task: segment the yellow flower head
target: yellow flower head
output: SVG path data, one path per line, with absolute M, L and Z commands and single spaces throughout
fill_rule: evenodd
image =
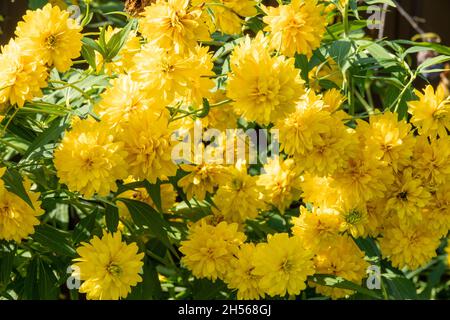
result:
M 286 233 L 277 233 L 271 236 L 268 236 L 267 243 L 261 243 L 257 245 L 254 260 L 255 267 L 253 274 L 261 277 L 260 284 L 261 289 L 270 296 L 274 296 L 297 295 L 306 288 L 306 278 L 314 273 L 314 265 L 312 260 L 313 254 L 305 248 L 303 243 L 299 237 L 295 236 L 291 237 Z
M 32 51 L 22 43 L 11 40 L 8 45 L 2 47 L 0 58 L 0 106 L 8 102 L 12 105 L 16 104 L 21 108 L 26 101 L 30 101 L 35 97 L 39 97 L 42 95 L 41 88 L 46 87 L 47 70 L 43 64 L 35 58 Z
M 390 165 L 396 171 L 410 164 L 415 144 L 415 139 L 411 131 L 411 125 L 404 120 L 398 122 L 398 117 L 397 113 L 387 112 L 380 115 L 374 115 L 370 117 L 370 124 L 364 121 L 358 121 L 358 125 L 357 129 L 358 133 L 362 135 L 367 144 L 370 144 L 376 154 L 376 157 Z
M 393 182 L 394 178 L 391 168 L 386 166 L 383 162 L 377 159 L 372 152 L 365 151 L 360 149 L 355 155 L 349 158 L 345 165 L 332 176 L 333 180 L 332 186 L 338 189 L 342 196 L 346 198 L 354 197 L 356 202 L 363 202 L 375 199 L 379 199 L 383 198 L 389 187 Z
M 70 191 L 77 191 L 87 198 L 91 197 L 96 193 L 101 196 L 106 196 L 111 191 L 117 191 L 116 180 L 127 178 L 127 165 L 125 161 L 126 152 L 123 151 L 123 143 L 115 141 L 114 135 L 110 133 L 108 124 L 89 119 L 87 120 L 76 120 L 73 124 L 72 129 L 66 133 L 62 141 L 54 153 L 54 162 L 60 182 L 67 185 Z
M 341 231 L 345 231 L 350 234 L 355 238 L 361 237 L 365 237 L 367 234 L 367 227 L 369 223 L 367 208 L 365 203 L 358 202 L 353 196 L 349 198 L 342 198 L 335 206 L 336 210 L 338 211 L 342 218 Z
M 188 239 L 181 242 L 180 251 L 183 253 L 182 262 L 192 273 L 196 278 L 207 278 L 213 280 L 218 278 L 223 279 L 229 270 L 232 261 L 239 251 L 239 247 L 246 239 L 244 233 L 238 231 L 238 225 L 234 223 L 228 224 L 222 221 L 215 226 L 207 224 L 203 219 L 195 224 L 190 229 Z
M 300 185 L 301 181 L 300 177 L 301 171 L 296 166 L 294 159 L 289 159 L 285 160 L 278 158 L 270 159 L 269 161 L 264 167 L 264 173 L 261 174 L 258 179 L 258 184 L 264 188 L 264 199 L 267 203 L 272 205 L 279 209 L 283 213 L 289 207 L 292 202 L 299 199 L 301 194 L 301 190 Z
M 256 15 L 257 13 L 256 7 L 257 1 L 253 0 L 213 0 L 207 2 L 203 11 L 203 15 L 208 24 L 211 25 L 213 30 L 215 29 L 226 34 L 240 34 L 244 20 L 240 17 L 251 17 Z M 202 0 L 194 0 L 192 5 L 199 5 L 205 2 Z
M 172 142 L 170 137 L 172 132 L 170 128 L 166 117 L 156 115 L 150 110 L 143 110 L 145 111 L 136 112 L 130 115 L 128 122 L 122 126 L 123 129 L 118 136 L 118 140 L 122 141 L 127 155 L 126 159 L 128 170 L 134 179 L 141 180 L 146 179 L 151 183 L 155 183 L 158 178 L 161 180 L 167 180 L 169 176 L 174 176 L 176 172 L 176 166 L 171 157 Z
M 383 232 L 382 236 L 379 240 L 381 251 L 384 257 L 389 259 L 394 267 L 401 268 L 407 267 L 408 269 L 413 270 L 425 265 L 434 257 L 436 256 L 436 250 L 440 244 L 440 235 L 428 228 L 426 224 L 418 224 L 415 226 L 405 226 L 401 224 L 392 225 L 386 228 Z
M 211 94 L 210 90 L 216 85 L 210 77 L 214 75 L 212 59 L 211 55 L 208 51 L 208 47 L 197 47 L 193 50 L 185 54 L 177 54 L 173 52 L 165 50 L 151 44 L 147 44 L 143 48 L 135 57 L 134 66 L 130 72 L 134 80 L 142 83 L 144 89 L 149 95 L 161 97 L 167 104 L 172 103 L 174 99 L 181 99 L 187 104 L 192 104 L 195 106 L 202 105 L 203 98 L 208 98 Z
M 313 207 L 311 212 L 305 207 L 300 207 L 300 217 L 294 217 L 292 221 L 293 225 L 292 230 L 293 234 L 299 237 L 303 240 L 305 247 L 315 252 L 334 245 L 334 241 L 340 232 L 342 221 L 342 216 L 340 216 L 338 211 L 330 208 L 323 208 Z
M 280 119 L 275 125 L 275 128 L 279 129 L 281 148 L 283 150 L 288 154 L 298 157 L 303 157 L 308 153 L 312 151 L 314 147 L 323 143 L 322 136 L 330 130 L 331 113 L 322 110 L 323 104 L 321 100 L 317 100 L 310 104 L 310 103 L 299 105 L 293 112 L 288 114 L 284 119 Z
M 20 40 L 25 42 L 24 45 L 28 47 L 36 53 L 44 62 L 50 66 L 55 66 L 58 71 L 63 72 L 68 70 L 72 64 L 72 60 L 79 57 L 82 45 L 81 40 L 82 36 L 81 32 L 82 28 L 76 21 L 69 17 L 70 13 L 50 4 L 48 4 L 41 9 L 34 11 L 28 10 L 22 21 L 18 23 L 17 28 L 15 33 Z
M 440 185 L 437 190 L 431 193 L 432 197 L 428 205 L 422 214 L 426 220 L 429 228 L 442 236 L 446 236 L 450 228 L 450 187 L 449 183 L 444 185 Z
M 230 289 L 234 289 L 237 290 L 237 298 L 241 300 L 254 300 L 264 298 L 264 292 L 260 287 L 261 276 L 256 275 L 253 273 L 256 248 L 254 244 L 250 243 L 246 243 L 241 245 L 235 259 L 232 260 L 231 267 L 225 278 L 225 281 Z
M 322 109 L 330 112 L 334 112 L 338 110 L 346 100 L 346 97 L 342 95 L 342 93 L 337 89 L 333 88 L 324 92 L 323 97 L 324 106 Z
M 255 121 L 261 124 L 265 125 L 275 121 L 295 110 L 295 105 L 304 91 L 304 81 L 300 79 L 299 70 L 295 68 L 293 59 L 287 59 L 282 56 L 278 56 L 272 57 L 270 51 L 266 48 L 261 51 L 261 46 L 264 42 L 261 32 L 254 41 L 250 41 L 248 37 L 236 50 L 231 57 L 231 66 L 232 72 L 228 79 L 227 96 L 234 100 L 233 106 L 236 112 L 250 121 Z
M 202 6 L 197 6 L 191 7 L 189 0 L 158 0 L 146 8 L 139 23 L 139 30 L 149 43 L 153 43 L 165 49 L 170 49 L 177 53 L 185 52 L 195 47 L 198 40 L 206 41 L 210 39 L 208 27 L 202 19 Z
M 310 57 L 315 49 L 319 47 L 322 38 L 325 32 L 325 28 L 327 24 L 326 18 L 323 14 L 324 6 L 316 0 L 294 0 L 289 4 L 285 5 L 281 5 L 277 7 L 262 7 L 267 15 L 262 20 L 268 25 L 264 30 L 270 32 L 271 42 L 272 46 L 286 56 L 294 56 L 295 53 L 304 54 Z
M 414 168 L 414 173 L 418 175 L 425 182 L 430 184 L 437 185 L 448 183 L 450 176 L 450 139 L 447 135 L 430 141 L 425 137 L 418 137 L 415 149 L 412 164 Z
M 119 77 L 111 80 L 111 87 L 107 88 L 105 92 L 102 93 L 101 100 L 96 106 L 95 110 L 102 119 L 102 121 L 108 122 L 112 127 L 116 127 L 117 125 L 126 123 L 129 119 L 130 115 L 136 112 L 147 110 L 152 111 L 158 115 L 164 115 L 168 118 L 168 112 L 165 107 L 164 102 L 159 100 L 157 96 L 150 96 L 143 90 L 141 85 L 139 82 L 133 81 L 129 75 L 120 75 Z
M 128 244 L 122 241 L 122 237 L 120 231 L 113 234 L 105 232 L 101 238 L 96 236 L 88 243 L 82 243 L 77 252 L 80 257 L 75 259 L 72 267 L 74 271 L 72 276 L 77 278 L 83 281 L 79 291 L 87 294 L 87 299 L 98 300 L 117 300 L 121 298 L 126 298 L 131 291 L 131 287 L 142 281 L 140 274 L 142 269 L 144 253 L 138 253 L 138 248 L 136 243 Z
M 361 284 L 366 275 L 366 272 L 369 265 L 364 259 L 365 255 L 358 247 L 352 239 L 348 236 L 338 236 L 335 240 L 332 246 L 330 246 L 318 253 L 314 259 L 316 269 L 316 273 L 334 275 L 340 277 L 357 284 Z M 315 287 L 317 293 L 336 299 L 347 297 L 355 292 L 350 290 L 318 285 L 314 283 L 310 283 L 311 286 Z
M 3 169 L 0 169 L 0 240 L 12 241 L 11 240 L 19 243 L 30 235 L 34 233 L 34 227 L 41 222 L 36 218 L 45 212 L 40 207 L 39 194 L 31 192 L 26 192 L 33 206 L 31 206 L 14 193 L 10 192 L 5 188 L 2 177 L 6 168 Z M 26 179 L 24 184 L 25 190 L 30 190 L 31 184 L 29 180 Z
M 248 175 L 246 165 L 239 162 L 236 166 L 228 167 L 228 173 L 229 177 L 227 181 L 224 185 L 220 185 L 217 192 L 214 197 L 213 201 L 217 208 L 213 208 L 213 211 L 216 215 L 221 216 L 227 221 L 241 223 L 248 219 L 253 219 L 259 214 L 259 210 L 265 208 L 265 204 L 262 200 L 263 196 L 263 188 L 257 184 L 258 178 L 259 177 Z
M 309 203 L 313 204 L 318 207 L 327 207 L 329 208 L 336 204 L 339 200 L 341 195 L 340 196 L 339 190 L 333 187 L 333 181 L 331 177 L 320 177 L 312 175 L 309 173 L 305 173 L 302 180 L 301 184 L 301 188 L 303 191 L 302 198 L 305 203 Z
M 446 129 L 450 129 L 450 98 L 445 96 L 445 92 L 443 87 L 439 86 L 435 92 L 431 85 L 428 85 L 422 93 L 416 90 L 415 94 L 419 97 L 419 101 L 412 101 L 408 103 L 409 107 L 409 113 L 412 114 L 411 123 L 417 127 L 420 135 L 435 137 L 438 135 L 443 138 L 448 135 Z
M 197 165 L 189 165 L 187 164 L 181 165 L 181 168 L 189 173 L 178 181 L 178 186 L 182 188 L 188 199 L 192 199 L 194 197 L 200 201 L 204 200 L 207 193 L 212 194 L 214 193 L 215 189 L 218 185 L 225 185 L 228 177 L 226 170 L 222 165 L 211 163 L 204 163 Z
M 109 76 L 115 73 L 119 74 L 127 72 L 132 68 L 133 64 L 133 59 L 135 54 L 139 52 L 141 46 L 139 37 L 136 35 L 136 31 L 132 30 L 129 34 L 123 46 L 120 50 L 115 58 L 113 58 L 113 61 L 107 62 L 104 61 L 103 56 L 99 52 L 95 51 L 95 56 L 97 71 L 98 73 L 104 67 L 105 71 Z M 114 34 L 118 33 L 121 29 L 108 26 L 105 31 L 105 41 L 108 42 Z
M 424 208 L 428 204 L 431 199 L 431 195 L 423 185 L 422 179 L 413 177 L 413 172 L 411 168 L 406 168 L 404 171 L 397 174 L 393 185 L 388 189 L 386 207 L 387 212 L 398 216 L 401 222 L 407 224 L 420 222 L 423 218 L 421 208 Z

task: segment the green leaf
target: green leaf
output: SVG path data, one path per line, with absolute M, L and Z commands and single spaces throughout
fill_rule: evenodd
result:
M 119 221 L 119 214 L 118 207 L 107 204 L 106 203 L 105 216 L 106 226 L 110 232 L 116 232 L 117 230 L 118 225 Z
M 46 248 L 56 253 L 64 256 L 75 257 L 76 253 L 69 240 L 70 234 L 67 232 L 62 231 L 48 225 L 43 224 L 36 227 L 35 232 L 31 237 L 34 240 L 39 243 Z
M 96 70 L 97 66 L 96 68 L 95 50 L 90 47 L 83 45 L 81 49 L 81 53 L 83 57 L 87 62 L 92 69 L 95 70 Z
M 75 227 L 72 236 L 73 242 L 76 243 L 86 241 L 91 238 L 92 234 L 92 232 L 96 224 L 96 220 L 98 215 L 98 209 L 95 209 L 92 213 L 88 215 L 84 218 L 80 220 L 80 221 Z
M 10 251 L 8 252 L 1 252 L 0 255 L 0 292 L 9 284 L 12 279 L 11 278 L 11 273 L 13 268 L 14 256 L 14 252 Z
M 161 184 L 159 181 L 155 184 L 151 184 L 146 180 L 145 179 L 144 184 L 144 185 L 147 191 L 157 208 L 160 213 L 163 213 L 162 207 L 161 192 L 161 187 L 160 189 Z
M 135 224 L 141 227 L 147 226 L 151 233 L 156 237 L 176 256 L 178 255 L 171 243 L 166 230 L 170 229 L 169 228 L 168 224 L 163 218 L 157 211 L 147 204 L 139 201 L 128 199 L 122 198 L 117 199 L 124 203 L 127 207 L 130 213 Z
M 422 64 L 418 66 L 417 71 L 419 73 L 430 73 L 430 70 L 426 70 L 429 68 L 435 65 L 437 65 L 445 62 L 450 61 L 450 56 L 446 56 L 443 55 L 425 60 Z
M 32 202 L 28 195 L 27 190 L 25 190 L 23 183 L 23 179 L 19 172 L 14 169 L 10 168 L 5 172 L 5 173 L 2 178 L 4 180 L 6 189 L 11 192 L 15 194 L 27 203 L 30 207 L 34 209 L 33 203 Z
M 127 40 L 129 34 L 135 24 L 135 20 L 131 20 L 128 24 L 117 33 L 113 34 L 110 39 L 106 45 L 106 55 L 104 56 L 106 61 L 112 61 L 112 60 L 119 52 L 124 45 Z
M 51 126 L 47 129 L 34 140 L 25 153 L 24 156 L 26 158 L 35 150 L 40 148 L 51 142 L 54 142 L 58 140 L 69 125 L 67 118 L 63 118 L 52 122 Z
M 82 40 L 83 46 L 87 46 L 86 47 L 99 52 L 103 57 L 105 54 L 105 49 L 98 43 L 92 39 L 87 37 L 83 37 Z
M 159 279 L 158 273 L 155 266 L 149 258 L 145 256 L 144 260 L 143 273 L 142 277 L 143 281 L 136 286 L 132 291 L 130 295 L 127 299 L 130 300 L 141 300 L 158 299 L 162 298 L 163 293 Z
M 369 296 L 375 299 L 380 300 L 382 299 L 382 296 L 378 294 L 376 290 L 370 290 L 352 282 L 348 281 L 343 278 L 332 275 L 317 274 L 307 279 L 317 284 L 326 286 L 355 291 L 359 293 L 364 295 Z
M 409 299 L 417 299 L 418 297 L 416 291 L 415 285 L 411 280 L 406 278 L 403 274 L 397 274 L 390 270 L 387 270 L 387 273 L 382 274 L 382 282 L 386 284 L 386 288 L 391 298 L 396 299 L 402 300 Z

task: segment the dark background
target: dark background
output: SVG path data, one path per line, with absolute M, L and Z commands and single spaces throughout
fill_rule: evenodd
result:
M 443 44 L 450 45 L 450 0 L 398 0 L 399 4 L 413 17 L 417 18 L 416 20 L 421 28 L 426 32 L 434 32 L 441 36 Z M 26 11 L 28 4 L 28 0 L 0 0 L 0 13 L 3 17 L 4 21 L 0 22 L 0 28 L 3 32 L 0 36 L 0 44 L 5 44 L 13 34 L 17 22 Z M 391 39 L 410 39 L 417 33 L 405 19 L 399 13 L 395 8 L 390 8 L 386 18 L 385 35 Z

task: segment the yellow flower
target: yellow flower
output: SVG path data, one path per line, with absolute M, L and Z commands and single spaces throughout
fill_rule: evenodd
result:
M 168 112 L 163 102 L 159 100 L 157 96 L 149 96 L 143 89 L 140 83 L 132 80 L 130 76 L 126 75 L 120 75 L 119 77 L 111 80 L 111 87 L 108 87 L 105 92 L 102 93 L 100 102 L 96 105 L 95 110 L 102 119 L 102 121 L 108 122 L 113 127 L 125 123 L 129 120 L 130 115 L 138 111 L 149 110 L 158 115 L 164 115 L 168 117 Z
M 302 206 L 300 209 L 300 216 L 292 218 L 293 225 L 292 230 L 293 234 L 301 238 L 306 248 L 316 252 L 321 249 L 333 245 L 336 238 L 339 235 L 342 222 L 342 218 L 336 210 L 329 208 L 323 208 L 313 207 L 311 212 L 307 208 Z
M 450 98 L 446 97 L 443 87 L 439 86 L 435 92 L 431 85 L 429 85 L 424 89 L 424 93 L 417 91 L 415 92 L 419 99 L 418 101 L 412 101 L 408 103 L 409 107 L 409 113 L 412 114 L 411 123 L 417 127 L 420 135 L 435 137 L 438 135 L 442 137 L 448 136 L 446 129 L 450 129 Z
M 110 132 L 109 126 L 105 123 L 99 123 L 92 119 L 82 120 L 77 119 L 73 124 L 71 130 L 66 133 L 62 141 L 55 151 L 54 156 L 54 162 L 60 182 L 67 185 L 70 191 L 77 191 L 87 198 L 91 197 L 96 193 L 101 196 L 105 196 L 117 190 L 116 180 L 127 178 L 127 165 L 124 159 L 126 154 L 123 149 L 123 143 L 115 141 L 115 137 Z
M 132 68 L 133 64 L 133 59 L 135 54 L 139 52 L 141 46 L 139 37 L 136 35 L 136 31 L 132 30 L 129 34 L 123 46 L 120 50 L 115 58 L 111 61 L 105 62 L 102 55 L 99 52 L 95 51 L 95 59 L 97 70 L 99 73 L 104 66 L 105 72 L 109 75 L 115 73 L 119 74 L 127 72 Z M 105 31 L 105 41 L 108 42 L 114 34 L 118 33 L 121 30 L 118 28 L 113 28 L 112 26 L 108 26 Z
M 201 6 L 190 7 L 190 0 L 158 0 L 146 7 L 139 22 L 139 29 L 148 42 L 155 44 L 163 48 L 173 50 L 177 53 L 183 52 L 192 49 L 196 46 L 198 40 L 202 41 L 206 41 L 210 39 L 208 27 L 201 19 L 202 10 Z
M 393 185 L 389 189 L 387 195 L 386 209 L 388 213 L 397 214 L 401 222 L 406 224 L 415 223 L 422 221 L 422 213 L 421 209 L 427 205 L 431 199 L 431 195 L 425 188 L 421 179 L 414 178 L 412 169 L 407 167 L 404 171 L 397 174 Z
M 141 82 L 144 89 L 150 96 L 157 96 L 162 98 L 167 104 L 172 103 L 174 99 L 181 99 L 187 104 L 202 105 L 203 98 L 208 98 L 211 94 L 210 90 L 216 85 L 210 76 L 214 76 L 212 59 L 211 55 L 208 51 L 208 47 L 197 47 L 193 50 L 185 54 L 178 54 L 164 50 L 151 44 L 146 44 L 142 49 L 135 57 L 134 66 L 130 71 L 133 80 Z
M 332 187 L 337 188 L 342 195 L 346 198 L 354 197 L 356 201 L 363 202 L 375 199 L 379 199 L 383 198 L 389 187 L 393 182 L 394 178 L 391 168 L 387 167 L 384 163 L 377 159 L 372 152 L 366 151 L 360 149 L 355 156 L 350 157 L 345 165 L 332 175 L 333 180 Z
M 267 14 L 262 20 L 268 25 L 264 30 L 270 32 L 271 42 L 272 46 L 286 56 L 294 56 L 295 53 L 304 54 L 310 57 L 315 49 L 319 47 L 327 24 L 326 18 L 323 14 L 324 6 L 316 0 L 294 0 L 289 4 L 285 5 L 281 5 L 277 7 L 263 7 L 264 12 Z
M 196 278 L 207 278 L 214 281 L 218 278 L 223 279 L 229 270 L 231 262 L 239 251 L 239 247 L 246 239 L 244 233 L 238 231 L 238 225 L 234 223 L 228 224 L 225 222 L 221 222 L 215 226 L 207 224 L 203 219 L 190 228 L 187 240 L 181 242 L 180 250 L 184 255 L 181 260 L 182 264 L 188 268 Z
M 301 182 L 300 177 L 301 171 L 297 168 L 293 159 L 284 160 L 277 157 L 278 158 L 270 159 L 268 163 L 264 165 L 264 172 L 259 176 L 257 184 L 264 188 L 264 200 L 269 204 L 274 206 L 283 213 L 289 207 L 292 202 L 300 198 L 301 192 L 300 184 Z
M 340 88 L 342 88 L 344 80 L 342 73 L 338 65 L 333 58 L 329 57 L 329 58 L 311 70 L 308 75 L 309 81 L 309 87 L 315 91 L 318 92 L 322 90 L 321 81 L 328 81 L 333 83 Z
M 396 171 L 410 164 L 415 144 L 415 139 L 411 131 L 411 125 L 403 120 L 399 122 L 397 113 L 387 112 L 380 115 L 374 115 L 370 116 L 370 124 L 364 121 L 358 121 L 357 132 L 363 136 L 367 144 L 370 144 L 376 153 L 376 157 L 390 165 Z
M 450 139 L 447 135 L 430 141 L 425 137 L 418 137 L 412 163 L 414 169 L 414 173 L 418 175 L 424 182 L 436 185 L 448 183 L 450 176 Z
M 267 243 L 261 243 L 257 245 L 254 260 L 255 267 L 253 274 L 261 277 L 260 284 L 261 289 L 270 296 L 284 296 L 288 293 L 290 295 L 297 295 L 306 288 L 306 278 L 314 273 L 314 265 L 312 260 L 313 254 L 305 248 L 303 243 L 298 236 L 289 237 L 287 233 L 277 233 L 271 236 L 268 236 Z
M 251 243 L 246 243 L 241 245 L 235 259 L 232 260 L 231 267 L 225 278 L 225 282 L 230 289 L 237 290 L 237 298 L 241 300 L 254 300 L 264 298 L 264 291 L 261 289 L 259 284 L 261 277 L 254 274 L 253 271 L 255 267 L 254 264 L 254 260 L 256 249 L 255 245 Z
M 123 129 L 118 136 L 118 139 L 124 143 L 124 148 L 127 153 L 126 159 L 128 170 L 134 179 L 141 180 L 146 179 L 151 183 L 155 183 L 157 179 L 163 180 L 167 180 L 169 176 L 174 176 L 176 172 L 176 166 L 171 157 L 172 142 L 170 138 L 171 130 L 166 117 L 155 115 L 151 110 L 146 110 L 137 112 L 131 114 L 127 123 L 122 126 Z
M 256 7 L 257 1 L 253 0 L 214 0 L 206 3 L 205 4 L 206 9 L 204 9 L 203 14 L 208 24 L 213 24 L 218 31 L 221 31 L 226 34 L 240 34 L 244 20 L 240 17 L 251 17 L 256 15 L 257 13 Z M 192 5 L 199 5 L 205 3 L 201 0 L 195 0 Z M 208 11 L 212 12 L 212 16 Z
M 117 300 L 121 298 L 126 298 L 131 291 L 131 287 L 142 281 L 140 274 L 143 264 L 142 260 L 145 253 L 138 253 L 138 248 L 135 242 L 128 244 L 122 241 L 122 237 L 120 231 L 113 234 L 104 232 L 102 239 L 96 236 L 88 243 L 82 243 L 77 252 L 80 257 L 75 259 L 72 267 L 74 271 L 72 276 L 77 278 L 83 281 L 79 291 L 87 294 L 87 299 L 98 300 Z
M 29 101 L 36 97 L 42 96 L 41 88 L 46 87 L 47 70 L 42 63 L 35 58 L 31 50 L 22 44 L 11 40 L 8 45 L 4 46 L 0 55 L 0 65 L 2 66 L 0 70 L 0 105 L 8 102 L 12 105 L 16 104 L 20 107 L 24 106 L 25 101 Z
M 405 226 L 401 224 L 392 225 L 386 228 L 383 232 L 382 237 L 378 240 L 380 245 L 381 251 L 384 257 L 389 259 L 394 267 L 401 268 L 407 267 L 409 269 L 413 270 L 425 265 L 434 257 L 436 256 L 436 250 L 440 244 L 440 235 L 429 229 L 426 224 L 418 224 L 415 226 Z
M 295 110 L 295 105 L 303 93 L 304 87 L 304 83 L 299 74 L 299 70 L 295 68 L 293 59 L 287 59 L 282 56 L 278 56 L 272 57 L 267 47 L 264 51 L 259 50 L 262 40 L 262 32 L 257 37 L 257 39 L 252 41 L 247 37 L 237 50 L 237 54 L 233 53 L 231 57 L 231 66 L 232 72 L 229 76 L 227 90 L 227 96 L 234 100 L 233 105 L 236 112 L 250 121 L 255 121 L 261 124 L 265 125 L 275 121 L 289 113 Z M 251 42 L 256 42 L 255 46 Z
M 320 177 L 312 175 L 309 173 L 304 173 L 301 184 L 301 188 L 303 191 L 302 198 L 305 203 L 309 203 L 313 204 L 318 207 L 330 207 L 338 202 L 341 196 L 338 189 L 332 187 L 333 182 L 331 177 Z
M 331 119 L 330 113 L 322 110 L 322 101 L 317 101 L 312 104 L 298 106 L 295 111 L 289 114 L 275 124 L 275 128 L 280 129 L 279 136 L 282 151 L 283 150 L 288 154 L 297 157 L 303 157 L 317 145 L 322 144 L 322 136 L 331 130 L 329 126 Z
M 338 110 L 346 100 L 346 97 L 342 95 L 342 93 L 337 89 L 334 88 L 329 90 L 325 91 L 322 98 L 324 103 L 324 107 L 322 109 L 330 112 L 334 112 Z
M 316 271 L 316 273 L 334 275 L 340 277 L 357 284 L 361 284 L 366 275 L 366 272 L 369 265 L 364 259 L 365 255 L 358 247 L 352 239 L 348 236 L 340 236 L 335 238 L 333 245 L 326 248 L 319 252 L 314 259 Z M 345 289 L 336 288 L 320 285 L 310 282 L 309 284 L 315 288 L 317 293 L 337 299 L 346 297 L 354 293 L 354 291 Z
M 40 223 L 37 217 L 43 214 L 44 212 L 40 207 L 39 194 L 27 191 L 31 189 L 31 184 L 29 180 L 25 179 L 24 187 L 33 206 L 31 206 L 14 193 L 10 192 L 6 189 L 2 180 L 1 180 L 6 168 L 0 169 L 0 240 L 4 240 L 8 241 L 12 240 L 19 243 L 30 235 L 34 233 L 34 227 Z
M 437 190 L 431 193 L 431 199 L 428 206 L 424 210 L 422 214 L 429 228 L 442 236 L 446 236 L 450 228 L 450 187 L 449 183 L 444 185 L 440 185 Z
M 177 194 L 173 186 L 169 183 L 164 183 L 160 185 L 160 190 L 161 208 L 164 213 L 169 213 L 170 209 L 175 205 Z M 122 193 L 117 197 L 131 199 L 139 201 L 146 203 L 154 209 L 158 211 L 158 209 L 156 205 L 151 197 L 148 193 L 146 188 L 137 188 L 126 191 Z M 127 219 L 132 218 L 127 207 L 124 203 L 119 201 L 117 204 L 119 208 L 119 212 L 120 216 Z M 127 184 L 129 183 L 138 182 L 131 178 L 128 178 L 123 181 Z
M 207 193 L 212 194 L 214 193 L 215 189 L 218 185 L 225 185 L 227 178 L 226 169 L 222 165 L 211 163 L 203 163 L 198 165 L 191 165 L 185 164 L 181 165 L 181 168 L 189 173 L 178 181 L 178 186 L 182 188 L 188 199 L 192 199 L 194 197 L 200 201 L 204 200 Z
M 253 219 L 259 214 L 259 210 L 264 208 L 265 204 L 262 200 L 263 196 L 262 191 L 263 191 L 262 187 L 257 184 L 258 177 L 252 176 L 247 173 L 247 168 L 245 164 L 239 163 L 235 166 L 228 168 L 229 178 L 225 185 L 220 185 L 213 199 L 214 204 L 217 206 L 212 208 L 215 215 L 221 216 L 227 221 L 241 223 L 248 219 Z
M 281 145 L 281 149 L 288 154 L 300 159 L 299 164 L 309 173 L 320 176 L 325 176 L 333 173 L 338 169 L 344 166 L 347 160 L 354 152 L 357 140 L 351 129 L 345 126 L 344 122 L 339 118 L 324 110 L 325 107 L 324 102 L 311 91 L 303 99 L 298 105 L 296 111 L 288 115 L 283 120 L 276 122 L 275 128 L 279 129 L 279 138 Z
M 355 198 L 351 197 L 346 199 L 344 198 L 339 202 L 335 205 L 336 210 L 338 211 L 342 218 L 341 231 L 345 231 L 352 235 L 354 238 L 363 237 L 367 236 L 367 226 L 369 222 L 367 210 L 365 203 L 358 202 Z
M 82 36 L 81 32 L 82 28 L 76 21 L 69 17 L 70 13 L 50 4 L 48 4 L 41 9 L 34 11 L 28 10 L 22 21 L 18 23 L 17 28 L 15 32 L 20 41 L 24 41 L 24 45 L 33 50 L 44 62 L 50 66 L 55 66 L 58 71 L 63 72 L 68 70 L 72 64 L 72 60 L 80 56 L 82 44 L 81 40 Z

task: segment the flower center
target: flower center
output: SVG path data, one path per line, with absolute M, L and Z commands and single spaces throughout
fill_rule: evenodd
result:
M 285 259 L 287 260 L 283 261 L 280 267 L 281 271 L 283 271 L 285 273 L 290 273 L 290 271 L 291 271 L 293 267 L 293 264 L 289 259 Z
M 356 224 L 360 222 L 362 218 L 362 214 L 359 210 L 355 209 L 350 210 L 345 217 L 345 221 L 350 224 Z
M 397 198 L 404 201 L 408 200 L 408 193 L 405 191 L 401 192 L 397 195 Z
M 111 263 L 107 268 L 107 271 L 111 276 L 118 277 L 122 274 L 122 270 L 121 267 L 115 264 Z
M 46 40 L 46 44 L 47 48 L 52 49 L 54 48 L 57 42 L 57 37 L 55 35 L 52 35 L 48 36 Z

